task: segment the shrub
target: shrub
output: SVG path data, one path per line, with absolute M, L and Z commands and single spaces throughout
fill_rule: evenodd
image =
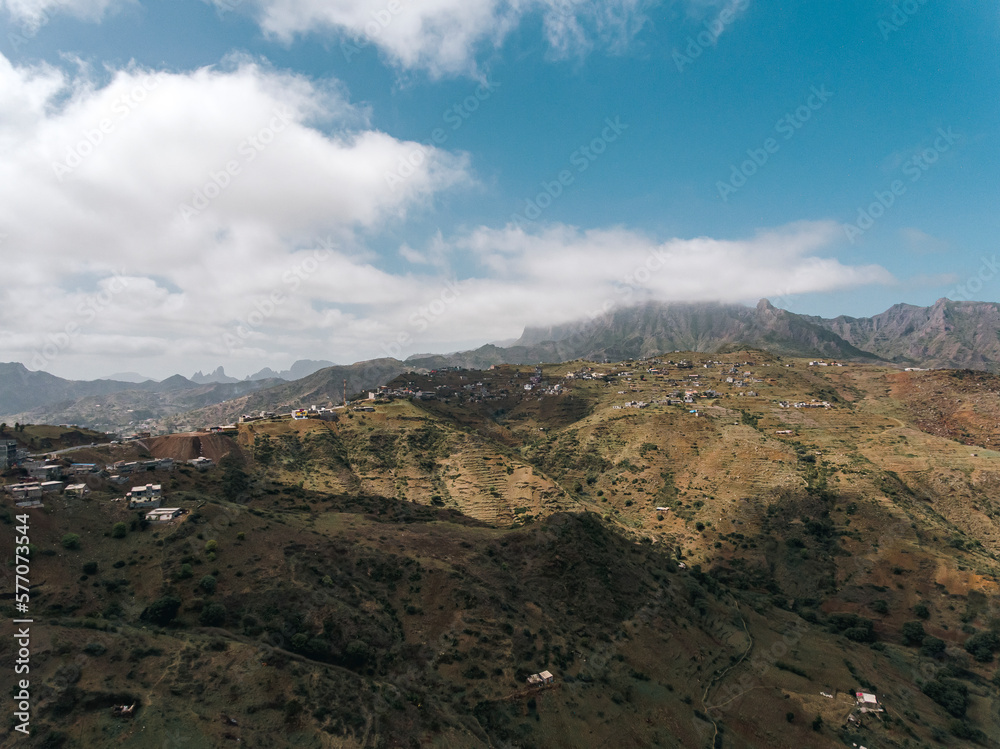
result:
M 217 581 L 215 577 L 211 575 L 204 575 L 199 582 L 199 587 L 208 593 L 214 593 L 217 585 Z
M 166 595 L 155 601 L 142 613 L 141 618 L 154 624 L 165 626 L 175 619 L 181 605 L 180 599 L 170 595 Z
M 969 705 L 967 685 L 955 679 L 945 678 L 927 682 L 923 685 L 922 690 L 927 696 L 943 707 L 953 716 L 957 718 L 963 718 Z
M 72 533 L 68 533 L 63 536 L 61 540 L 61 545 L 68 550 L 78 550 L 80 547 L 80 539 L 79 535 Z
M 91 575 L 96 573 L 98 569 L 98 562 L 91 561 L 84 564 L 82 568 L 84 574 Z
M 904 645 L 911 646 L 916 646 L 921 645 L 927 635 L 924 630 L 922 622 L 918 621 L 910 621 L 903 624 L 901 632 Z
M 928 657 L 939 657 L 944 654 L 946 647 L 946 643 L 942 639 L 928 635 L 923 639 L 921 647 L 921 654 Z
M 199 616 L 199 623 L 203 626 L 220 626 L 225 623 L 227 613 L 225 608 L 222 604 L 216 603 L 211 603 L 203 608 Z
M 930 611 L 928 607 L 925 603 L 922 602 L 917 604 L 913 608 L 914 614 L 921 619 L 928 619 L 930 615 Z
M 193 570 L 191 564 L 187 563 L 183 563 L 180 568 L 176 575 L 177 580 L 190 579 L 193 575 Z
M 128 528 L 124 522 L 118 522 L 113 525 L 111 532 L 111 537 L 117 539 L 124 538 L 127 534 Z
M 978 662 L 988 662 L 993 660 L 994 654 L 1000 647 L 1000 637 L 994 632 L 987 631 L 974 634 L 965 642 L 964 647 Z
M 988 738 L 984 732 L 977 728 L 961 720 L 956 719 L 949 722 L 949 729 L 953 735 L 959 738 L 968 740 L 985 745 Z
M 212 539 L 212 540 L 207 541 L 204 548 L 205 552 L 210 554 L 215 552 L 217 549 L 217 545 L 218 545 L 216 540 Z
M 106 652 L 107 648 L 102 644 L 98 642 L 90 642 L 85 645 L 82 650 L 85 654 L 93 656 L 99 656 Z

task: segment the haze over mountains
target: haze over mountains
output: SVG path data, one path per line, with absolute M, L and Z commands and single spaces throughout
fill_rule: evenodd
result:
M 345 378 L 351 395 L 383 383 L 406 370 L 426 370 L 452 366 L 482 368 L 501 363 L 521 364 L 575 360 L 619 360 L 678 350 L 711 353 L 733 347 L 754 347 L 780 355 L 894 363 L 898 365 L 931 368 L 964 368 L 1000 372 L 1000 304 L 983 302 L 958 302 L 942 299 L 929 307 L 898 304 L 872 318 L 839 317 L 830 319 L 793 313 L 761 300 L 755 307 L 710 303 L 650 303 L 617 309 L 595 318 L 562 325 L 526 328 L 520 338 L 506 346 L 488 344 L 473 350 L 448 354 L 410 356 L 405 362 L 388 358 L 339 367 L 326 360 L 300 360 L 283 372 L 265 368 L 243 380 L 226 375 L 222 365 L 209 374 L 195 373 L 190 379 L 176 375 L 161 382 L 101 380 L 86 382 L 65 380 L 43 372 L 31 372 L 19 363 L 0 364 L 0 417 L 64 422 L 85 418 L 102 397 L 116 393 L 117 405 L 127 414 L 130 407 L 160 417 L 179 413 L 184 408 L 206 408 L 238 397 L 241 401 L 219 411 L 220 418 L 239 408 L 263 408 L 300 399 L 340 402 Z M 76 407 L 79 401 L 90 398 L 87 409 Z

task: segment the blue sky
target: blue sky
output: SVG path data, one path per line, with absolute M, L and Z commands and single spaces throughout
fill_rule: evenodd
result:
M 806 5 L 768 0 L 433 0 L 172 0 L 0 0 L 0 250 L 13 278 L 0 293 L 0 358 L 79 378 L 128 369 L 159 377 L 222 365 L 237 376 L 307 357 L 339 361 L 463 348 L 518 336 L 523 326 L 576 320 L 605 305 L 646 299 L 754 302 L 763 295 L 791 311 L 828 316 L 875 314 L 898 302 L 926 305 L 945 295 L 997 302 L 996 255 L 1000 104 L 1000 9 L 988 3 L 854 1 Z

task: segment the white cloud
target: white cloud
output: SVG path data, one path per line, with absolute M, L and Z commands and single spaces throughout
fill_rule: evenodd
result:
M 772 296 L 835 291 L 871 284 L 890 284 L 896 281 L 887 270 L 877 265 L 849 266 L 827 255 L 842 235 L 842 228 L 834 222 L 803 222 L 761 232 L 746 240 L 722 240 L 705 237 L 662 241 L 622 228 L 586 230 L 557 224 L 530 232 L 512 225 L 501 229 L 481 228 L 448 243 L 453 254 L 472 255 L 482 269 L 477 277 L 462 282 L 463 293 L 449 308 L 446 329 L 453 340 L 492 340 L 517 336 L 525 325 L 552 324 L 577 320 L 611 307 L 653 300 L 738 302 Z M 425 344 L 410 350 L 427 350 Z
M 257 332 L 277 328 L 322 331 L 328 318 L 315 301 L 332 299 L 345 304 L 369 304 L 402 295 L 405 282 L 377 270 L 358 249 L 358 238 L 431 203 L 437 193 L 470 181 L 466 157 L 396 138 L 367 126 L 367 112 L 352 105 L 337 84 L 320 84 L 243 59 L 184 74 L 134 69 L 108 71 L 109 82 L 100 84 L 85 74 L 73 76 L 50 67 L 17 67 L 0 58 L 0 226 L 7 290 L 0 317 L 0 360 L 18 360 L 65 375 L 79 376 L 91 361 L 90 376 L 104 372 L 109 349 L 121 356 L 155 356 L 152 366 L 162 371 L 174 357 L 225 359 L 224 333 L 255 310 L 254 303 L 280 291 L 288 298 Z M 331 237 L 322 262 L 307 272 L 300 270 L 320 238 Z M 407 161 L 406 178 L 387 181 Z
M 794 224 L 741 240 L 653 238 L 624 228 L 583 229 L 567 226 L 481 228 L 456 236 L 435 235 L 421 245 L 404 244 L 385 261 L 407 269 L 391 272 L 366 245 L 383 230 L 433 202 L 438 193 L 471 182 L 466 158 L 371 130 L 365 110 L 357 108 L 336 83 L 321 84 L 244 59 L 184 74 L 132 68 L 108 71 L 105 83 L 49 67 L 19 68 L 0 58 L 0 237 L 7 280 L 0 297 L 0 360 L 15 360 L 71 378 L 93 377 L 117 370 L 137 370 L 160 376 L 225 365 L 233 374 L 286 366 L 299 357 L 349 361 L 395 353 L 448 350 L 518 335 L 526 324 L 569 322 L 607 306 L 655 299 L 736 301 L 774 295 L 829 291 L 894 280 L 881 266 L 848 266 L 829 256 L 842 234 L 832 222 Z M 402 162 L 410 164 L 405 179 L 385 180 Z
M 101 19 L 110 8 L 135 2 L 133 0 L 0 0 L 0 10 L 6 10 L 13 20 L 32 30 L 36 30 L 47 22 L 54 14 L 67 14 L 86 20 L 95 21 Z
M 547 38 L 555 55 L 570 55 L 586 51 L 597 44 L 619 50 L 645 23 L 644 11 L 657 0 L 250 0 L 258 21 L 266 33 L 288 42 L 297 35 L 313 32 L 333 32 L 345 40 L 340 49 L 351 60 L 363 45 L 373 44 L 397 66 L 407 69 L 425 69 L 435 76 L 474 72 L 477 52 L 497 48 L 511 31 L 528 15 L 538 15 L 543 19 Z M 221 9 L 232 7 L 232 0 L 211 0 Z

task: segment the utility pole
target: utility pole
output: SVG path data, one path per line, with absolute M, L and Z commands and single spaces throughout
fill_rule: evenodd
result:
M 346 409 L 347 405 L 347 381 L 348 380 L 344 379 L 343 384 L 343 396 L 344 406 Z

